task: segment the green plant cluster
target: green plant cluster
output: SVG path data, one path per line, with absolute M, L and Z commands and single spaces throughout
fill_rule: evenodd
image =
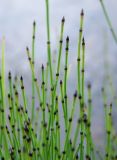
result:
M 64 74 L 63 79 L 60 79 L 60 70 L 63 47 L 63 42 L 65 19 L 63 16 L 61 23 L 61 27 L 59 39 L 58 56 L 56 63 L 56 70 L 54 65 L 52 62 L 52 55 L 51 48 L 50 31 L 49 8 L 49 4 L 48 0 L 46 0 L 46 11 L 47 33 L 47 66 L 42 65 L 41 70 L 41 81 L 39 81 L 35 72 L 35 40 L 36 22 L 33 23 L 32 50 L 30 50 L 27 46 L 26 50 L 27 56 L 30 66 L 32 78 L 32 99 L 31 104 L 28 103 L 27 94 L 24 84 L 24 80 L 22 76 L 20 77 L 13 77 L 10 71 L 8 77 L 8 87 L 6 87 L 5 78 L 4 49 L 5 47 L 3 39 L 2 50 L 2 58 L 0 74 L 0 159 L 3 160 L 79 160 L 93 160 L 98 159 L 112 160 L 110 159 L 117 160 L 117 153 L 116 149 L 117 139 L 112 123 L 112 103 L 109 107 L 107 104 L 106 94 L 104 88 L 102 90 L 102 94 L 104 102 L 105 123 L 106 133 L 106 138 L 105 155 L 101 154 L 101 151 L 97 151 L 96 146 L 93 139 L 91 130 L 92 116 L 92 101 L 91 84 L 89 83 L 87 87 L 88 93 L 87 97 L 88 103 L 85 102 L 85 86 L 84 82 L 85 78 L 85 40 L 83 36 L 83 29 L 84 13 L 82 9 L 80 16 L 80 23 L 78 40 L 77 59 L 77 83 L 76 90 L 73 95 L 72 104 L 69 103 L 68 94 L 68 71 L 69 63 L 68 65 L 69 51 L 69 37 L 66 37 L 65 57 L 64 68 Z M 76 107 L 80 108 L 79 109 L 79 113 L 77 115 L 77 123 L 74 132 L 72 132 L 73 128 L 73 124 Z M 38 99 L 39 108 L 36 109 L 35 104 L 35 99 L 36 95 Z M 62 127 L 61 126 L 61 113 L 63 117 Z M 63 135 L 64 133 L 64 141 L 60 141 Z M 62 108 L 62 113 L 60 112 L 60 108 Z M 64 131 L 61 130 L 61 128 L 64 127 Z M 53 71 L 55 68 L 55 72 Z

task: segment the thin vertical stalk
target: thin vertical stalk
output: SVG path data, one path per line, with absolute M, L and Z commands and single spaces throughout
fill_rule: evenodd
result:
M 2 87 L 1 85 L 2 89 L 2 94 L 1 92 L 2 96 L 2 104 L 4 112 L 3 113 L 3 122 L 2 123 L 4 127 L 5 123 L 5 39 L 3 39 L 2 42 L 2 64 L 1 62 L 2 66 L 1 68 L 2 68 L 1 74 L 2 80 L 1 78 Z
M 20 79 L 21 85 L 22 96 L 24 105 L 25 112 L 27 107 L 27 102 L 24 88 L 23 78 L 22 75 Z
M 109 112 L 108 110 L 107 101 L 107 98 L 104 88 L 102 88 L 102 92 L 104 107 L 105 117 L 105 121 L 106 135 L 106 140 L 105 155 L 105 160 L 109 160 L 110 158 L 110 143 L 111 129 L 111 124 L 110 120 L 111 122 L 110 116 L 111 118 L 111 108 Z
M 80 55 L 81 49 L 81 45 L 82 37 L 83 29 L 83 25 L 84 13 L 82 9 L 81 13 L 80 24 L 79 36 L 78 41 L 78 55 L 77 64 L 77 68 L 78 74 L 77 72 L 78 80 L 78 95 L 81 96 L 81 77 L 80 74 L 81 76 L 80 71 L 81 57 L 81 53 Z
M 100 3 L 105 17 L 108 25 L 112 34 L 113 37 L 116 43 L 117 43 L 117 36 L 114 30 L 109 16 L 105 6 L 103 0 L 100 0 Z
M 76 144 L 75 139 L 76 141 L 79 131 L 79 125 L 80 123 L 80 128 L 81 132 L 80 130 L 81 137 L 80 135 L 81 139 L 80 144 L 77 148 L 78 151 L 80 148 L 80 160 L 84 159 L 83 158 L 83 146 L 84 148 L 83 143 L 84 135 L 83 130 L 84 126 L 83 128 L 83 105 L 84 97 L 83 99 L 84 95 L 84 75 L 83 73 L 81 78 L 81 44 L 83 44 L 82 47 L 82 70 L 84 70 L 84 51 L 85 53 L 84 45 L 82 41 L 83 25 L 84 16 L 84 12 L 83 10 L 81 11 L 80 24 L 79 34 L 78 43 L 78 51 L 77 66 L 77 77 L 78 75 L 77 79 L 78 95 L 79 99 L 80 111 L 80 120 L 77 122 L 81 122 L 77 124 L 77 128 L 75 134 L 73 143 L 74 147 Z
M 45 84 L 44 71 L 44 66 L 42 64 L 42 91 L 43 103 L 42 107 L 43 115 L 43 125 L 45 122 Z
M 91 119 L 92 105 L 92 97 L 91 88 L 91 84 L 89 82 L 88 87 L 88 122 L 91 126 Z
M 35 71 L 35 35 L 36 25 L 35 20 L 33 24 L 33 29 L 32 42 L 32 64 Z M 35 89 L 34 78 L 34 74 L 32 71 L 32 122 L 34 118 L 34 114 L 35 102 Z
M 84 138 L 83 131 L 83 121 L 82 123 L 83 119 L 82 121 L 83 115 L 83 110 L 82 101 L 81 88 L 81 84 L 82 86 L 81 81 L 81 46 L 82 40 L 83 26 L 84 13 L 83 9 L 81 12 L 80 25 L 79 35 L 78 42 L 78 51 L 77 66 L 77 72 L 78 80 L 77 78 L 78 82 L 78 85 L 77 83 L 78 87 L 78 94 L 79 98 L 80 110 L 80 116 L 81 124 L 80 122 L 81 127 L 80 127 L 81 129 L 81 133 L 80 131 L 81 135 L 80 150 L 80 160 L 84 159 L 83 158 L 83 138 L 84 140 L 83 136 Z
M 77 90 L 74 94 L 73 102 L 72 107 L 72 108 L 69 120 L 67 134 L 66 132 L 66 137 L 64 147 L 65 152 L 66 151 L 66 156 L 70 157 L 67 155 L 68 154 L 69 154 L 66 150 L 66 148 L 67 148 L 70 137 L 71 132 L 72 128 L 72 126 L 73 122 L 72 124 L 73 121 L 75 109 L 77 96 Z
M 81 91 L 82 95 L 82 103 L 84 106 L 84 76 L 85 68 L 84 70 L 85 60 L 85 42 L 83 37 L 82 42 L 82 70 L 81 68 L 82 76 L 82 84 L 81 82 L 82 89 L 82 93 Z
M 58 100 L 58 96 L 56 96 L 56 103 L 55 107 L 56 111 L 56 143 L 58 151 L 58 154 L 60 154 L 60 129 L 59 125 L 60 121 L 59 119 L 59 115 L 60 111 L 59 113 Z
M 64 98 L 65 104 L 64 102 L 65 106 L 64 104 L 65 109 L 64 107 L 65 111 L 66 117 L 65 115 L 66 119 L 66 122 L 68 122 L 67 119 L 68 121 L 68 115 L 67 106 L 68 108 L 67 103 L 67 80 L 68 66 L 68 59 L 69 45 L 69 37 L 67 37 L 66 40 L 66 48 L 65 61 L 65 66 L 64 70 L 65 68 L 64 79 Z M 66 130 L 67 128 L 67 123 L 66 124 Z
M 51 91 L 52 109 L 50 119 L 51 117 L 51 123 L 52 131 L 53 129 L 54 122 L 53 119 L 54 105 L 54 96 L 53 92 L 54 94 L 53 90 L 54 92 L 53 87 L 54 87 L 53 84 L 53 72 L 52 67 L 51 52 L 51 47 L 50 42 L 51 44 L 50 39 L 50 27 L 49 12 L 49 0 L 45 0 L 46 4 L 46 18 L 47 32 L 47 48 L 48 58 L 48 62 L 50 73 L 50 78 L 51 90 L 53 91 Z M 51 136 L 51 156 L 52 160 L 54 159 L 54 151 L 53 140 L 54 142 L 53 137 L 53 131 L 51 132 L 52 133 Z
M 31 71 L 32 71 L 34 76 L 35 86 L 37 91 L 38 97 L 40 104 L 42 101 L 41 102 L 41 97 L 40 90 L 39 83 L 37 83 L 37 79 L 35 73 L 35 71 L 32 64 L 32 60 L 30 54 L 29 48 L 27 46 L 26 51 L 28 58 L 31 69 Z
M 47 150 L 46 137 L 46 130 L 47 126 L 46 121 L 45 117 L 46 119 L 45 114 L 45 81 L 44 70 L 44 66 L 42 63 L 42 69 L 41 67 L 42 71 L 42 104 L 43 102 L 42 107 L 42 111 L 43 113 L 42 118 L 43 116 L 42 125 L 43 131 L 42 132 L 43 142 L 41 143 L 45 144 L 45 147 L 43 149 L 43 154 L 45 159 L 47 159 L 47 155 L 46 154 Z
M 9 91 L 11 98 L 11 106 L 10 106 L 12 109 L 12 113 L 13 125 L 15 122 L 15 111 L 13 97 L 14 99 L 13 93 L 13 89 L 12 84 L 13 86 L 12 81 L 12 79 L 11 72 L 9 72 L 8 80 L 9 82 Z
M 111 158 L 111 134 L 112 126 L 111 128 L 112 124 L 112 119 L 111 121 L 112 115 L 112 105 L 111 103 L 109 110 L 107 114 L 107 127 L 106 131 L 107 135 L 107 140 L 106 153 L 106 157 L 105 158 L 106 160 L 110 160 Z
M 49 11 L 49 0 L 45 0 L 46 4 L 46 18 L 47 32 L 47 47 L 48 57 L 48 61 L 50 73 L 50 77 L 51 87 L 53 87 L 53 75 L 52 66 L 51 55 L 51 51 L 50 38 L 50 24 Z
M 91 158 L 95 160 L 94 148 L 93 139 L 92 141 L 91 127 L 91 117 L 92 113 L 91 115 L 92 111 L 92 97 L 91 88 L 91 84 L 89 83 L 87 87 L 88 89 L 88 104 L 87 119 L 87 135 L 88 133 L 87 139 L 87 143 L 88 141 L 87 146 L 87 156 L 89 157 L 93 157 Z
M 60 80 L 60 86 L 61 100 L 62 106 L 64 117 L 65 127 L 66 129 L 66 123 L 67 125 L 66 119 L 65 108 L 64 95 L 63 86 L 63 82 L 64 81 Z
M 77 124 L 74 136 L 73 141 L 73 146 L 75 149 L 76 145 L 78 138 L 80 129 L 80 125 L 81 121 L 79 118 L 77 121 Z
M 56 78 L 55 87 L 55 91 L 54 91 L 56 94 L 56 89 L 58 81 L 58 80 L 60 69 L 61 56 L 63 43 L 63 38 L 64 28 L 65 18 L 63 17 L 61 22 L 61 26 L 60 37 L 59 43 L 58 56 L 57 68 L 56 73 Z
M 2 43 L 2 60 L 1 65 L 2 63 L 1 70 L 1 78 L 0 79 L 1 83 L 0 87 L 1 85 L 1 96 L 2 100 L 1 98 L 2 106 L 2 127 L 1 128 L 2 132 L 1 135 L 2 133 L 1 140 L 1 145 L 4 144 L 2 145 L 7 147 L 4 148 L 5 153 L 6 151 L 5 158 L 8 159 L 8 146 L 6 137 L 5 126 L 6 121 L 5 116 L 5 108 L 6 110 L 5 105 L 5 93 L 6 95 L 5 90 L 5 38 L 3 38 Z
M 80 105 L 80 111 L 81 125 L 81 135 L 80 150 L 80 160 L 82 160 L 84 157 L 84 148 L 83 150 L 84 146 L 83 147 L 84 139 L 84 125 L 83 121 L 84 109 L 84 104 L 85 106 L 84 101 L 84 70 L 85 72 L 84 68 L 85 56 L 85 42 L 83 37 L 82 42 L 82 64 L 81 68 L 82 66 L 81 73 L 82 71 L 81 81 L 82 79 L 81 84 L 81 97 L 82 95 Z

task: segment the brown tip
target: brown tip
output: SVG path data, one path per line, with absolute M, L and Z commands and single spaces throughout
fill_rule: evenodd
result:
M 75 99 L 77 96 L 77 89 L 74 94 Z
M 44 65 L 42 63 L 42 70 L 44 70 Z
M 33 25 L 34 26 L 36 26 L 36 22 L 34 20 Z
M 85 40 L 83 36 L 82 43 L 83 47 L 85 44 Z
M 11 79 L 11 72 L 9 71 L 8 75 L 8 79 Z
M 56 101 L 58 101 L 58 96 L 56 96 Z
M 69 42 L 69 36 L 67 36 L 66 41 Z
M 30 48 L 26 47 L 26 50 L 29 51 L 29 49 Z
M 9 73 L 9 76 L 11 76 L 11 72 L 9 71 L 8 75 Z
M 89 82 L 87 86 L 89 90 L 91 87 L 91 83 Z
M 84 10 L 82 8 L 81 12 L 81 16 L 84 16 Z
M 62 80 L 60 80 L 60 85 L 62 85 Z
M 66 22 L 65 21 L 65 17 L 62 18 L 62 23 Z
M 20 80 L 23 81 L 23 77 L 21 75 Z

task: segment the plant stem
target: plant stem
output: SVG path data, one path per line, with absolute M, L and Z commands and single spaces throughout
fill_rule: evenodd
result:
M 34 21 L 33 25 L 33 29 L 32 42 L 32 64 L 35 71 L 35 34 L 36 24 Z M 32 122 L 34 118 L 34 114 L 35 102 L 35 91 L 34 78 L 34 74 L 32 71 Z
M 105 6 L 103 0 L 100 0 L 100 3 L 102 7 L 104 15 L 105 15 L 106 20 L 111 32 L 114 39 L 117 44 L 117 36 L 114 30 L 110 19 Z

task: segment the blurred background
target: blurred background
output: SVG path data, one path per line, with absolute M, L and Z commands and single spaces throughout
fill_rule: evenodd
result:
M 99 0 L 50 0 L 50 10 L 51 32 L 51 38 L 53 55 L 57 53 L 56 51 L 58 44 L 57 40 L 59 36 L 60 26 L 60 21 L 64 15 L 66 20 L 65 25 L 64 42 L 67 35 L 69 35 L 70 39 L 69 63 L 70 65 L 69 89 L 69 93 L 73 93 L 76 86 L 76 75 L 77 43 L 79 30 L 80 12 L 83 7 L 85 13 L 84 34 L 85 39 L 86 43 L 86 84 L 90 81 L 92 85 L 93 99 L 93 115 L 94 119 L 93 122 L 92 127 L 94 139 L 100 144 L 103 136 L 102 128 L 104 127 L 103 120 L 104 122 L 103 111 L 103 104 L 101 94 L 101 88 L 106 82 L 105 77 L 108 72 L 112 80 L 115 91 L 117 86 L 116 83 L 117 77 L 116 73 L 117 65 L 117 45 L 114 40 L 110 32 L 101 7 Z M 25 76 L 27 88 L 28 90 L 28 83 L 30 75 L 30 69 L 27 58 L 25 48 L 27 46 L 31 47 L 32 35 L 32 26 L 34 19 L 37 23 L 36 34 L 36 59 L 37 71 L 39 71 L 42 64 L 46 62 L 47 55 L 46 50 L 46 32 L 45 9 L 45 0 L 0 0 L 0 46 L 3 35 L 5 36 L 6 42 L 6 51 L 5 55 L 6 65 L 6 75 L 10 71 L 15 75 L 21 75 Z M 114 28 L 117 34 L 117 23 L 116 19 L 117 13 L 117 0 L 105 0 L 104 2 L 108 11 L 110 17 Z M 112 102 L 110 98 L 108 103 Z M 109 95 L 112 92 L 109 90 Z M 108 87 L 108 81 L 107 83 L 107 89 Z M 113 113 L 114 118 L 115 113 Z M 64 51 L 63 54 L 64 57 Z

